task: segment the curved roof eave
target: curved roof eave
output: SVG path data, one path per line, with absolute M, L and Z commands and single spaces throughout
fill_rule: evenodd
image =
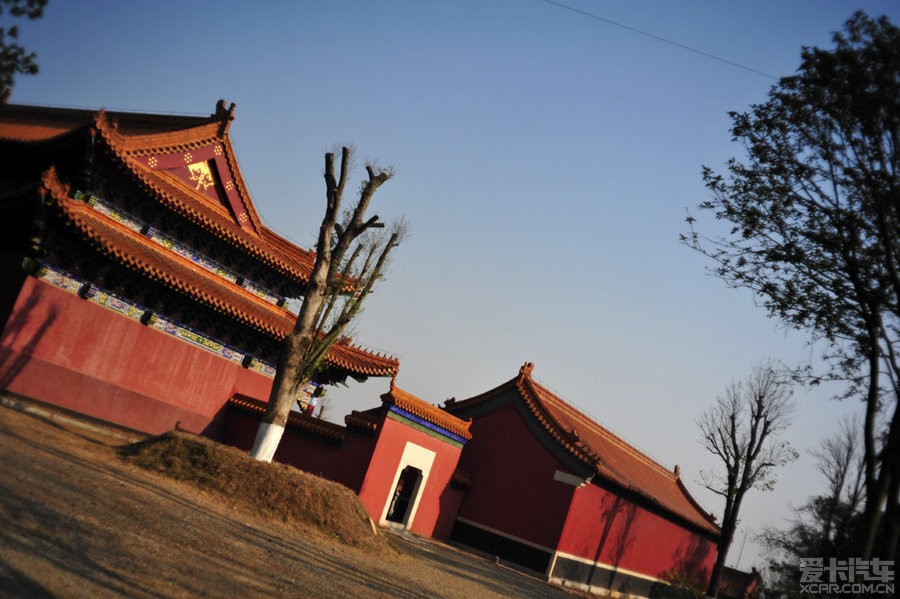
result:
M 133 177 L 139 185 L 172 209 L 213 234 L 249 253 L 262 262 L 303 284 L 308 283 L 314 259 L 311 251 L 300 248 L 278 236 L 263 224 L 246 187 L 235 157 L 235 152 L 222 120 L 214 119 L 180 130 L 132 135 L 122 133 L 107 113 L 101 111 L 94 117 L 94 127 L 121 167 Z M 253 233 L 205 208 L 205 202 L 195 196 L 195 191 L 186 186 L 175 184 L 150 170 L 135 158 L 152 152 L 165 153 L 194 149 L 216 143 L 222 146 L 243 205 L 246 209 L 253 227 Z
M 50 197 L 67 222 L 72 224 L 82 236 L 109 258 L 195 300 L 229 316 L 276 339 L 282 339 L 292 332 L 296 317 L 286 309 L 267 302 L 247 290 L 197 266 L 188 259 L 154 244 L 132 229 L 91 209 L 84 203 L 71 198 L 68 187 L 59 181 L 52 169 L 44 175 L 41 191 Z M 343 339 L 331 347 L 324 358 L 328 364 L 354 374 L 369 376 L 395 376 L 400 368 L 397 358 L 369 351 L 353 345 L 349 339 Z

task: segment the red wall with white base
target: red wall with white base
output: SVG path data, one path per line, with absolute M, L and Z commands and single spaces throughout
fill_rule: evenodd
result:
M 574 487 L 555 480 L 553 475 L 561 466 L 538 441 L 520 418 L 514 406 L 507 405 L 498 410 L 474 420 L 470 428 L 473 437 L 467 444 L 461 458 L 460 467 L 470 473 L 473 484 L 460 508 L 459 517 L 478 525 L 539 545 L 551 551 L 555 549 L 563 529 Z
M 475 418 L 470 428 L 473 435 L 462 454 L 460 467 L 470 472 L 473 483 L 459 511 L 460 520 L 509 539 L 538 546 L 564 557 L 588 564 L 598 563 L 611 569 L 626 571 L 648 579 L 661 579 L 666 571 L 675 570 L 706 581 L 715 559 L 715 545 L 708 537 L 662 516 L 652 509 L 642 507 L 630 498 L 592 482 L 581 487 L 555 479 L 557 472 L 576 481 L 567 468 L 551 455 L 526 424 L 516 407 L 510 403 L 494 411 Z
M 342 442 L 336 443 L 287 427 L 275 455 L 275 460 L 343 484 L 357 493 L 373 522 L 380 523 L 392 496 L 397 475 L 404 465 L 401 461 L 408 443 L 434 453 L 427 479 L 420 488 L 418 504 L 413 520 L 407 523 L 407 529 L 423 536 L 445 539 L 450 535 L 463 492 L 449 483 L 456 469 L 461 449 L 429 434 L 382 414 L 376 432 L 368 433 L 347 429 Z M 250 449 L 259 423 L 258 418 L 228 408 L 222 441 L 244 449 Z
M 559 551 L 582 559 L 660 579 L 667 571 L 677 571 L 700 580 L 707 580 L 716 556 L 715 544 L 706 537 L 691 531 L 595 484 L 589 484 L 575 491 L 565 527 L 558 546 Z
M 25 278 L 0 339 L 0 388 L 146 433 L 158 434 L 175 428 L 208 435 L 240 446 L 251 442 L 259 421 L 223 408 L 229 398 L 237 394 L 267 399 L 273 381 L 269 378 L 32 277 Z M 407 527 L 420 535 L 448 537 L 462 493 L 449 486 L 461 449 L 387 417 L 374 437 L 350 432 L 340 445 L 298 434 L 286 434 L 275 459 L 342 483 L 358 492 L 374 520 L 379 521 L 392 490 L 392 482 L 407 441 L 436 453 L 427 482 L 422 489 L 415 518 Z

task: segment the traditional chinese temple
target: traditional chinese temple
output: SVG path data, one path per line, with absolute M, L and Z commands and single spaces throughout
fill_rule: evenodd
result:
M 452 535 L 453 539 L 544 573 L 550 580 L 587 590 L 645 597 L 661 595 L 668 572 L 707 581 L 715 559 L 719 528 L 688 492 L 680 478 L 678 467 L 667 469 L 550 391 L 532 378 L 534 364 L 526 363 L 515 377 L 493 389 L 464 401 L 447 400 L 445 410 L 470 422 L 471 439 L 462 452 L 459 465 L 472 482 L 460 506 Z
M 235 109 L 221 100 L 210 117 L 189 117 L 7 105 L 0 106 L 0 320 L 0 388 L 144 432 L 159 433 L 176 427 L 215 436 L 229 398 L 239 395 L 267 399 L 283 338 L 292 330 L 296 318 L 286 300 L 303 296 L 314 259 L 312 253 L 287 241 L 262 223 L 243 181 L 229 135 Z M 333 347 L 316 383 L 322 385 L 354 378 L 397 375 L 398 360 L 365 350 L 345 339 Z
M 150 434 L 178 427 L 249 450 L 266 407 L 281 344 L 297 320 L 289 300 L 303 297 L 315 257 L 263 225 L 242 179 L 229 133 L 235 109 L 221 100 L 208 118 L 8 105 L 0 109 L 0 390 Z M 710 516 L 693 500 L 675 470 L 665 468 L 535 381 L 532 364 L 526 363 L 514 378 L 473 398 L 435 406 L 396 386 L 399 361 L 344 339 L 331 348 L 324 367 L 297 402 L 307 406 L 327 385 L 377 376 L 391 379 L 378 407 L 346 415 L 343 426 L 313 417 L 306 411 L 292 412 L 274 459 L 339 482 L 356 491 L 375 524 L 457 542 L 540 573 L 552 581 L 616 596 L 665 596 L 670 573 L 708 580 L 720 531 Z

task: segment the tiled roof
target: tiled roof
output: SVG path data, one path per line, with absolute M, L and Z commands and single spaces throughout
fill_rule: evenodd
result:
M 373 432 L 377 430 L 380 420 L 380 408 L 377 407 L 372 409 L 361 411 L 354 410 L 349 414 L 345 416 L 345 424 L 349 427 L 355 428 L 369 432 Z
M 399 370 L 399 359 L 380 352 L 375 352 L 354 344 L 349 337 L 341 337 L 331 348 L 326 357 L 328 364 L 354 372 L 374 376 L 396 376 Z
M 2 104 L 0 108 L 0 139 L 25 142 L 44 142 L 73 132 L 91 126 L 97 114 L 96 110 L 79 109 L 11 104 Z M 212 122 L 220 123 L 218 118 L 208 117 L 169 115 L 152 115 L 136 113 L 111 111 L 106 114 L 118 122 L 121 132 L 129 134 L 163 133 L 169 131 L 183 130 Z
M 332 440 L 341 441 L 345 433 L 345 428 L 339 425 L 298 412 L 291 411 L 288 416 L 286 428 L 292 428 Z M 228 405 L 244 412 L 260 417 L 265 413 L 267 403 L 241 394 L 237 394 L 228 399 Z
M 218 121 L 184 130 L 137 136 L 124 135 L 119 127 L 114 126 L 108 115 L 101 113 L 95 119 L 97 131 L 140 184 L 169 207 L 206 229 L 280 271 L 302 282 L 308 282 L 314 263 L 314 252 L 300 248 L 284 239 L 263 225 L 256 211 L 242 178 L 229 137 L 224 135 L 222 123 Z M 235 181 L 237 192 L 253 226 L 251 231 L 243 227 L 230 216 L 220 211 L 201 194 L 164 170 L 152 170 L 136 158 L 152 153 L 166 154 L 175 151 L 186 151 L 215 143 L 221 144 Z
M 75 134 L 83 135 L 91 129 L 131 175 L 160 202 L 207 230 L 289 277 L 303 283 L 308 281 L 314 262 L 314 252 L 300 248 L 281 237 L 262 224 L 245 185 L 227 132 L 233 117 L 233 106 L 227 110 L 221 100 L 214 114 L 208 117 L 165 115 L 18 105 L 0 105 L 0 140 L 24 143 L 40 143 Z M 236 194 L 252 226 L 244 227 L 195 190 L 164 171 L 151 169 L 139 159 L 148 155 L 188 151 L 215 145 L 222 153 L 235 186 L 231 194 Z
M 262 235 L 255 234 L 239 226 L 232 218 L 213 208 L 205 201 L 199 201 L 192 196 L 199 195 L 178 179 L 163 172 L 153 172 L 137 164 L 132 166 L 132 172 L 136 179 L 151 193 L 167 206 L 221 238 L 240 248 L 261 261 L 268 264 L 302 282 L 308 281 L 315 261 L 314 252 L 300 249 L 295 246 L 289 251 L 285 251 L 282 243 L 273 243 L 272 239 L 279 239 L 270 231 L 264 228 Z
M 444 408 L 451 413 L 462 413 L 499 395 L 514 389 L 525 405 L 551 437 L 573 456 L 590 467 L 600 476 L 646 499 L 667 511 L 707 531 L 718 534 L 719 530 L 712 519 L 690 495 L 677 474 L 661 465 L 568 403 L 532 378 L 533 364 L 527 362 L 521 369 L 517 377 L 485 393 L 463 401 L 449 400 Z
M 466 440 L 471 439 L 472 435 L 469 431 L 471 420 L 465 421 L 450 414 L 446 411 L 436 406 L 432 405 L 413 395 L 395 386 L 395 382 L 392 378 L 390 390 L 381 396 L 383 402 L 401 409 Z
M 95 247 L 115 261 L 265 333 L 280 340 L 293 330 L 296 317 L 287 310 L 270 303 L 241 287 L 195 264 L 191 260 L 147 239 L 144 235 L 93 209 L 86 203 L 71 198 L 68 189 L 59 181 L 52 170 L 45 175 L 42 190 L 57 208 L 61 216 Z M 395 376 L 399 368 L 399 359 L 368 351 L 352 344 L 349 339 L 343 339 L 338 343 L 334 344 L 326 356 L 326 362 L 335 367 L 364 376 Z

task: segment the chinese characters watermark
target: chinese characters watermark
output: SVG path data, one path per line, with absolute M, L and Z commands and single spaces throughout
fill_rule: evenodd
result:
M 865 560 L 858 558 L 851 558 L 844 560 L 833 558 L 826 560 L 820 557 L 800 558 L 801 581 L 800 579 L 801 592 L 814 594 L 825 593 L 838 594 L 842 593 L 853 594 L 894 594 L 894 561 L 883 560 L 876 558 Z

